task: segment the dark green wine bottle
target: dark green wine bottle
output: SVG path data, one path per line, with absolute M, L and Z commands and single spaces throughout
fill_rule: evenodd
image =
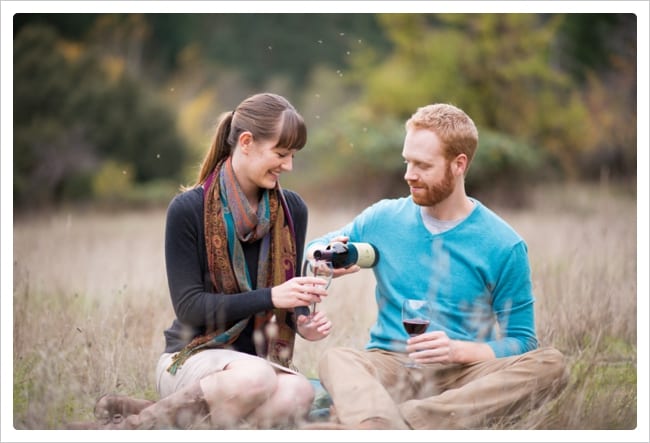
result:
M 379 258 L 378 250 L 371 243 L 357 242 L 350 242 L 346 243 L 340 242 L 334 242 L 326 247 L 314 250 L 313 255 L 315 259 L 330 261 L 334 268 L 347 268 L 354 265 L 358 265 L 362 268 L 370 268 L 376 265 Z

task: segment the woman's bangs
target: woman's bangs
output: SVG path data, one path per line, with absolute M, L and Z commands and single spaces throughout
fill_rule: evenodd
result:
M 285 110 L 283 114 L 283 119 L 277 146 L 291 150 L 300 150 L 305 146 L 307 139 L 307 130 L 302 117 L 294 111 L 290 110 Z

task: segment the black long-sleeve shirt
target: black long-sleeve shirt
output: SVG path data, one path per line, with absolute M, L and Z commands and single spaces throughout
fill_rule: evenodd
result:
M 203 190 L 200 186 L 176 195 L 168 207 L 165 232 L 165 255 L 167 276 L 171 299 L 176 316 L 171 326 L 164 331 L 166 341 L 165 352 L 176 352 L 180 350 L 195 337 L 213 329 L 217 326 L 231 325 L 242 319 L 259 312 L 272 309 L 271 288 L 255 288 L 251 291 L 235 294 L 213 293 L 208 265 L 204 231 Z M 299 274 L 306 234 L 308 213 L 306 205 L 300 196 L 293 191 L 283 190 L 295 229 L 297 255 L 295 264 L 296 274 Z M 258 258 L 261 240 L 253 243 L 242 243 L 244 253 L 251 281 L 256 285 Z M 249 321 L 246 328 L 232 345 L 233 349 L 255 355 L 255 349 L 252 339 L 253 321 Z

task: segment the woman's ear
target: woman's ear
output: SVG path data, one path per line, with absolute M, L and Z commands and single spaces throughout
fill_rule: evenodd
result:
M 253 137 L 251 132 L 249 131 L 244 131 L 239 135 L 238 139 L 238 143 L 240 146 L 244 151 L 244 152 L 248 152 L 248 148 L 250 147 L 253 142 Z

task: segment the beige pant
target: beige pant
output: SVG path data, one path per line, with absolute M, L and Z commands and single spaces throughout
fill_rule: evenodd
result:
M 407 355 L 379 350 L 362 351 L 346 348 L 332 348 L 326 351 L 320 362 L 319 371 L 321 382 L 332 398 L 338 420 L 344 424 L 353 426 L 366 419 L 374 417 L 388 420 L 394 429 L 471 429 L 484 424 L 486 420 L 518 414 L 537 406 L 543 401 L 557 395 L 567 382 L 568 373 L 563 355 L 557 350 L 548 347 L 535 350 L 521 355 L 471 364 L 433 364 L 413 369 L 402 366 L 408 359 Z

